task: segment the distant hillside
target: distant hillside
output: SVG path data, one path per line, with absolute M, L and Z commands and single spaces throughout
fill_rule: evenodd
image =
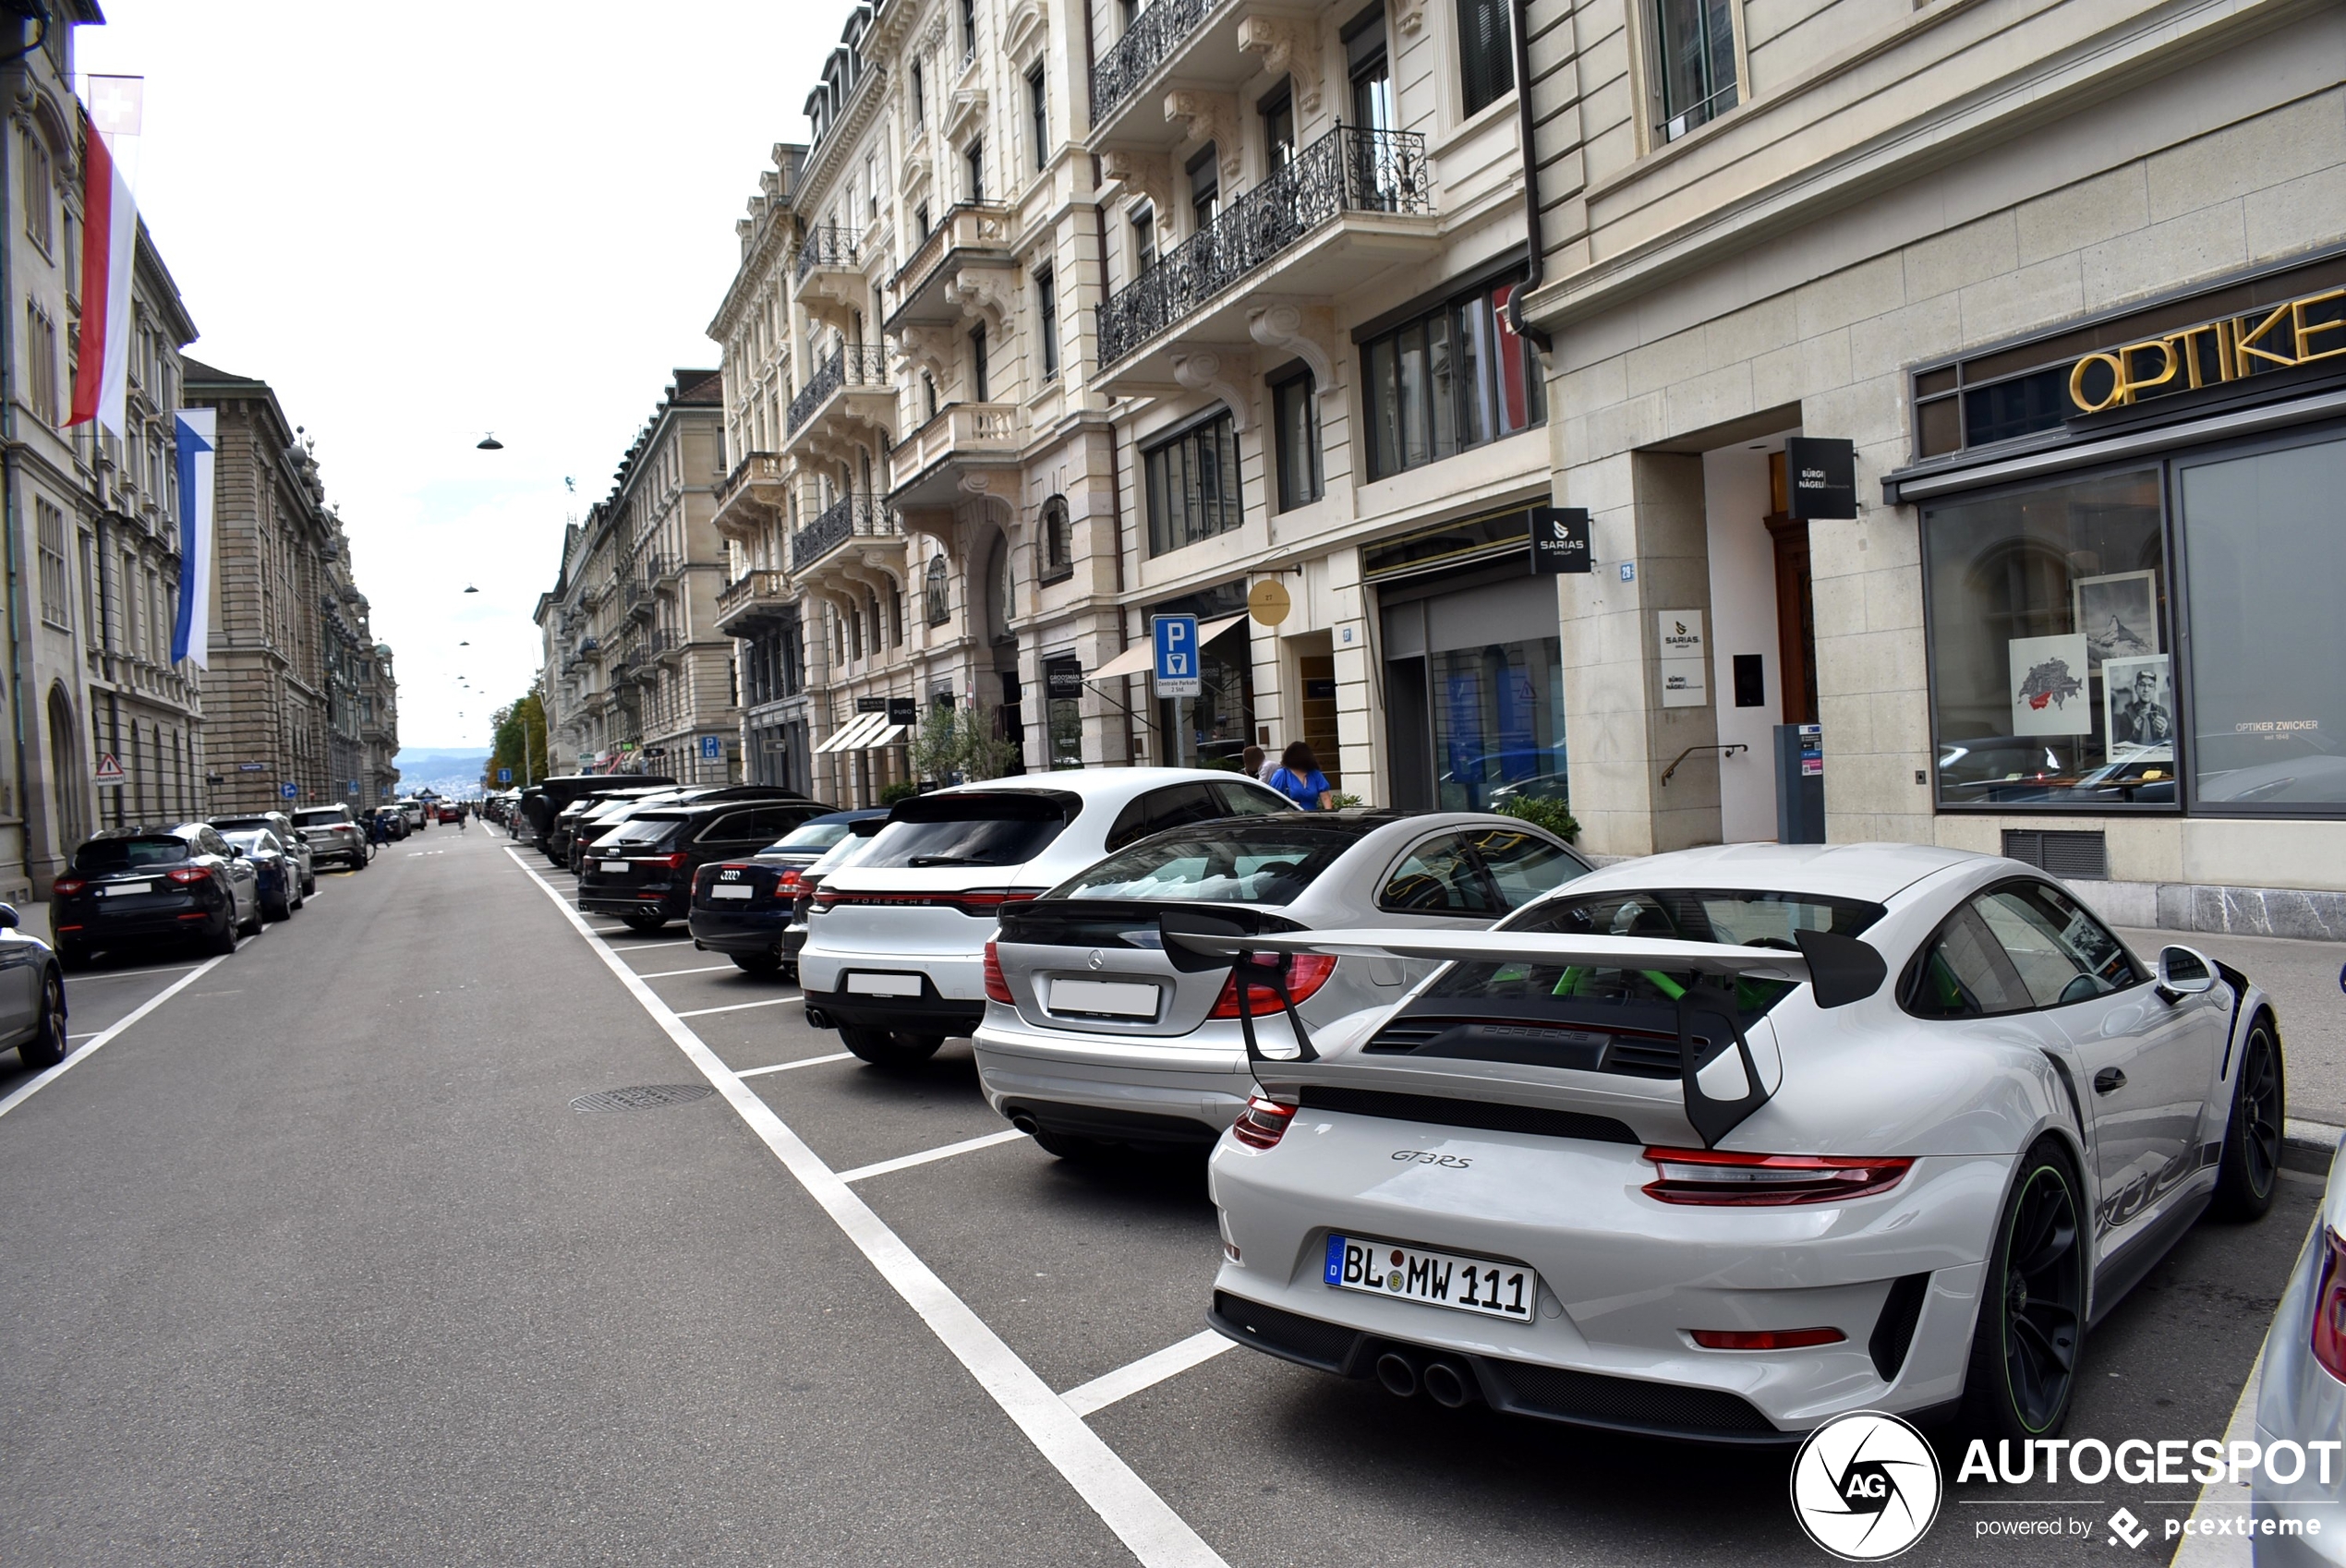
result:
M 444 795 L 465 795 L 478 792 L 489 754 L 487 748 L 462 750 L 403 749 L 393 760 L 401 774 L 400 791 L 410 794 L 427 788 Z

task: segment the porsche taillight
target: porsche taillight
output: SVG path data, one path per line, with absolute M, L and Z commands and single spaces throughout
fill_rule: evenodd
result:
M 1723 1151 L 1647 1147 L 1642 1155 L 1657 1166 L 1657 1179 L 1644 1186 L 1643 1193 L 1661 1201 L 1680 1205 L 1768 1206 L 1832 1202 L 1886 1190 L 1902 1179 L 1914 1162 L 1908 1157 L 1852 1157 L 1760 1154 Z
M 1232 1134 L 1240 1142 L 1259 1150 L 1268 1150 L 1278 1143 L 1296 1115 L 1297 1107 L 1280 1103 L 1258 1094 L 1251 1097 L 1232 1127 Z
M 1299 1005 L 1316 993 L 1330 979 L 1337 960 L 1333 955 L 1296 954 L 1288 956 L 1284 976 L 1289 997 Z M 1249 980 L 1248 1008 L 1258 1019 L 1278 1011 L 1282 1005 L 1277 994 L 1267 982 Z M 1237 973 L 1234 970 L 1207 1017 L 1212 1019 L 1229 1019 L 1240 1017 Z
M 1015 1005 L 1015 997 L 1009 987 L 1006 976 L 999 960 L 997 942 L 990 940 L 985 945 L 983 971 L 985 994 L 989 1000 Z
M 2322 1267 L 2313 1311 L 2311 1348 L 2316 1361 L 2333 1377 L 2346 1382 L 2346 1239 L 2326 1225 L 2322 1233 L 2324 1251 Z

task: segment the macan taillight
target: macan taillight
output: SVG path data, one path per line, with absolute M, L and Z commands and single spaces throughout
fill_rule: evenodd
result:
M 843 907 L 913 907 L 951 909 L 966 915 L 996 917 L 1004 905 L 1034 900 L 1045 888 L 987 888 L 931 892 L 848 892 L 824 885 L 814 895 L 815 909 L 822 912 Z
M 1700 1206 L 1777 1206 L 1840 1201 L 1889 1189 L 1903 1178 L 1914 1162 L 1909 1157 L 1852 1157 L 1761 1154 L 1724 1151 L 1647 1147 L 1642 1156 L 1655 1164 L 1659 1176 L 1641 1191 L 1661 1202 Z
M 1255 1149 L 1267 1150 L 1278 1143 L 1296 1115 L 1297 1107 L 1280 1103 L 1258 1094 L 1250 1097 L 1247 1104 L 1232 1126 L 1232 1134 L 1239 1141 Z

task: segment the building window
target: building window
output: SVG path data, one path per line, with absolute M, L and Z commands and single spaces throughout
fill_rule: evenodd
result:
M 1057 377 L 1059 368 L 1059 341 L 1054 269 L 1046 264 L 1034 272 L 1042 373 L 1046 377 Z
M 1145 453 L 1144 464 L 1152 555 L 1162 554 L 1239 527 L 1242 518 L 1238 449 L 1232 417 L 1227 410 Z
M 45 254 L 53 253 L 54 203 L 53 187 L 53 163 L 48 151 L 38 133 L 28 126 L 21 133 L 24 154 L 24 213 L 26 233 Z
M 1215 148 L 1210 143 L 1188 163 L 1192 217 L 1192 232 L 1201 232 L 1210 227 L 1218 211 L 1218 176 Z
M 1509 328 L 1506 307 L 1519 283 L 1511 282 L 1478 290 L 1362 344 L 1370 442 L 1369 473 L 1373 479 L 1444 458 L 1539 424 L 1544 417 L 1542 387 L 1534 352 Z
M 974 59 L 977 46 L 976 0 L 961 0 L 960 10 L 965 63 Z
M 26 354 L 28 359 L 27 397 L 34 416 L 54 428 L 60 424 L 64 411 L 60 402 L 56 332 L 54 324 L 37 306 L 28 303 Z
M 970 332 L 973 400 L 981 403 L 990 401 L 990 381 L 987 354 L 987 338 L 985 324 L 981 323 Z
M 934 377 L 924 371 L 922 378 L 925 415 L 925 418 L 933 420 L 938 413 L 938 400 Z
M 1737 97 L 1731 0 L 1651 0 L 1659 107 L 1656 129 L 1663 142 L 1671 141 L 1736 106 Z
M 1279 509 L 1285 512 L 1320 500 L 1323 493 L 1322 455 L 1315 380 L 1307 369 L 1276 383 L 1272 387 L 1276 452 Z
M 1046 500 L 1041 513 L 1041 548 L 1043 559 L 1042 580 L 1046 582 L 1063 580 L 1073 573 L 1070 517 L 1066 501 L 1059 495 Z
M 931 232 L 930 210 L 927 203 L 924 202 L 916 206 L 914 213 L 914 224 L 917 240 L 925 240 Z
M 1505 0 L 1458 0 L 1457 13 L 1460 39 L 1461 81 L 1464 112 L 1469 117 L 1509 91 L 1514 86 L 1512 42 Z
M 911 62 L 909 77 L 909 90 L 912 127 L 916 136 L 924 132 L 925 124 L 925 92 L 924 65 L 919 59 Z
M 1379 132 L 1398 128 L 1383 6 L 1375 6 L 1342 30 L 1353 108 L 1353 125 L 1366 130 Z
M 984 144 L 982 139 L 973 139 L 968 145 L 964 156 L 967 200 L 973 203 L 980 203 L 986 200 L 983 162 Z
M 1049 129 L 1046 65 L 1039 63 L 1029 72 L 1026 79 L 1029 98 L 1034 168 L 1040 172 L 1046 164 L 1049 150 Z
M 949 567 L 945 557 L 939 555 L 933 557 L 926 569 L 925 584 L 925 621 L 929 627 L 941 627 L 949 621 Z
M 42 620 L 54 627 L 69 630 L 71 626 L 65 518 L 61 509 L 43 498 L 36 501 L 38 566 Z
M 1153 206 L 1143 205 L 1133 211 L 1131 221 L 1136 276 L 1148 274 L 1156 265 L 1158 254 Z
M 1296 149 L 1296 127 L 1291 85 L 1284 82 L 1258 103 L 1258 109 L 1262 118 L 1264 140 L 1266 175 L 1276 175 L 1292 163 Z

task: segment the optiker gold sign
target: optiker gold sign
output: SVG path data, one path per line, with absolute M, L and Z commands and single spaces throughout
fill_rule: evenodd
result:
M 2115 349 L 2088 354 L 2075 362 L 2069 378 L 2069 394 L 2076 407 L 2089 414 L 2129 405 L 2145 399 L 2234 380 L 2346 355 L 2346 288 L 2334 288 L 2289 301 L 2267 313 L 2223 317 Z

